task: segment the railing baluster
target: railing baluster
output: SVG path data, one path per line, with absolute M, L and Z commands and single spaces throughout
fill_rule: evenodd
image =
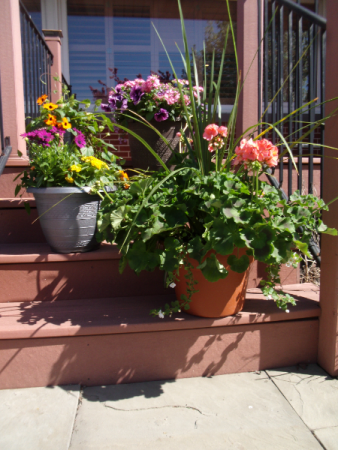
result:
M 279 44 L 277 59 L 278 57 L 278 82 L 277 87 L 280 91 L 277 98 L 277 107 L 278 111 L 277 120 L 282 119 L 283 115 L 283 78 L 283 63 L 284 45 L 283 32 L 284 27 L 283 20 L 284 8 L 282 5 L 279 10 L 279 33 L 278 46 Z M 280 158 L 279 165 L 279 182 L 280 188 L 283 184 L 284 178 L 284 169 L 283 158 Z M 281 133 L 283 133 L 283 122 L 277 126 Z M 280 154 L 284 149 L 282 143 L 280 146 Z
M 275 14 L 276 10 L 276 2 L 273 0 L 272 3 L 272 13 L 273 17 L 272 22 L 272 38 L 271 42 L 272 74 L 272 98 L 275 94 L 276 90 L 276 54 L 276 22 L 275 18 L 276 18 Z M 272 110 L 272 123 L 276 123 L 276 102 L 273 102 L 271 106 Z M 276 140 L 276 134 L 274 130 L 272 132 L 272 140 L 274 144 Z
M 36 101 L 43 93 L 50 94 L 50 79 L 51 72 L 50 68 L 52 64 L 53 56 L 43 37 L 35 25 L 21 1 L 20 2 L 21 26 L 23 62 L 24 93 L 25 105 L 25 117 L 36 117 L 39 113 L 39 108 Z M 45 84 L 42 84 L 42 79 Z
M 314 25 L 309 26 L 308 34 L 310 47 L 309 52 L 309 71 L 308 75 L 309 83 L 308 87 L 309 95 L 309 101 L 314 99 L 314 56 L 315 58 L 314 50 L 314 46 L 315 42 L 313 41 L 314 37 Z M 308 191 L 311 195 L 313 192 L 313 149 L 314 135 L 314 131 L 311 131 L 309 138 L 309 149 L 308 180 Z M 309 112 L 309 121 L 314 123 L 315 117 L 315 109 L 316 108 L 312 107 Z
M 303 51 L 303 22 L 302 17 L 298 18 L 297 36 L 298 40 L 297 50 L 297 61 L 299 61 L 297 68 L 298 70 L 298 107 L 301 107 L 303 104 L 303 61 L 302 57 Z M 303 188 L 302 159 L 302 146 L 301 142 L 298 146 L 298 169 L 299 173 L 298 178 L 298 188 L 301 193 Z M 298 137 L 300 138 L 302 135 L 302 126 L 303 112 L 301 111 L 298 117 Z
M 293 76 L 292 72 L 293 64 L 293 12 L 289 10 L 288 19 L 288 72 L 289 76 L 288 83 L 288 115 L 293 111 L 293 95 L 292 97 L 293 89 Z M 288 158 L 288 196 L 292 195 L 292 175 L 293 167 L 291 158 Z M 289 121 L 289 130 L 288 134 L 290 135 L 293 131 L 293 120 L 291 115 Z

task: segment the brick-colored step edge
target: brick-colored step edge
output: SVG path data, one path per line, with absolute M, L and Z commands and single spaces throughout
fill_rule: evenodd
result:
M 105 243 L 101 244 L 100 248 L 94 251 L 81 253 L 62 254 L 53 252 L 47 243 L 28 243 L 26 244 L 0 244 L 0 264 L 36 263 L 45 262 L 76 261 L 87 261 L 115 259 L 120 259 L 120 255 L 116 245 L 113 245 Z
M 284 322 L 318 317 L 320 313 L 319 303 L 319 288 L 311 284 L 284 286 L 285 291 L 295 296 L 297 300 L 297 306 L 291 307 L 289 313 L 280 310 L 273 301 L 265 299 L 258 289 L 254 289 L 247 293 L 247 300 L 243 311 L 233 316 L 218 319 L 210 318 L 202 318 L 183 313 L 177 314 L 171 318 L 160 319 L 149 315 L 150 308 L 160 308 L 165 303 L 175 299 L 174 295 L 88 300 L 65 300 L 61 302 L 42 302 L 4 303 L 0 304 L 0 339 L 21 339 L 55 337 L 121 334 L 181 330 L 255 324 L 271 322 Z

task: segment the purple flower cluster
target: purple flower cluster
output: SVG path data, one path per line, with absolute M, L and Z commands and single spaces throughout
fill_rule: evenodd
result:
M 77 134 L 74 139 L 75 143 L 80 149 L 86 146 L 86 143 L 84 134 L 79 130 L 75 128 L 72 129 L 77 133 Z
M 111 92 L 108 98 L 108 104 L 101 104 L 101 108 L 106 112 L 109 112 L 114 111 L 118 109 L 122 111 L 128 108 L 128 100 L 125 96 L 125 94 L 121 88 L 120 86 L 116 86 L 115 90 Z
M 30 139 L 28 140 L 37 144 L 37 145 L 41 145 L 45 147 L 50 147 L 50 143 L 54 138 L 55 136 L 51 133 L 49 132 L 45 129 L 39 129 L 37 130 L 32 131 L 22 134 L 21 136 Z

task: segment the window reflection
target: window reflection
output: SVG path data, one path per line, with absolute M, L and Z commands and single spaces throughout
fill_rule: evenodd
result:
M 121 0 L 68 0 L 68 14 L 70 69 L 71 84 L 78 99 L 91 98 L 105 98 L 111 86 L 115 86 L 118 80 L 132 79 L 141 75 L 144 79 L 153 72 L 158 73 L 165 79 L 172 78 L 172 71 L 165 52 L 152 24 L 156 27 L 174 64 L 177 75 L 184 78 L 184 66 L 176 44 L 183 50 L 183 43 L 181 35 L 181 28 L 176 0 L 143 0 L 140 6 L 140 1 L 127 0 L 122 4 Z M 182 4 L 189 46 L 194 48 L 197 55 L 200 75 L 203 75 L 203 60 L 202 56 L 203 42 L 206 41 L 207 64 L 211 62 L 211 55 L 214 47 L 216 51 L 216 67 L 219 62 L 228 20 L 225 0 L 215 0 L 211 3 L 204 0 L 187 0 Z M 235 83 L 235 72 L 233 47 L 229 38 L 227 50 L 227 59 L 223 75 L 222 96 L 222 104 L 233 103 Z M 231 1 L 232 20 L 236 23 L 236 2 Z

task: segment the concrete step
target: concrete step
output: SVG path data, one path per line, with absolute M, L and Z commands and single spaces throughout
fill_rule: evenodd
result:
M 158 270 L 151 272 L 143 272 L 137 276 L 128 266 L 121 276 L 118 270 L 120 255 L 116 246 L 108 244 L 102 244 L 99 250 L 85 253 L 69 254 L 54 254 L 46 243 L 22 243 L 18 244 L 0 244 L 0 302 L 72 300 L 87 298 L 125 297 L 137 295 L 165 295 L 170 291 L 164 288 L 164 273 Z M 265 272 L 264 265 L 254 262 L 251 268 L 248 287 L 250 288 L 257 287 Z M 297 271 L 293 269 L 293 273 L 288 270 L 282 280 L 283 284 L 294 284 L 298 282 Z
M 318 288 L 310 284 L 285 287 L 289 292 L 297 297 L 297 306 L 290 309 L 290 314 L 279 310 L 273 302 L 265 299 L 257 288 L 248 292 L 244 310 L 236 315 L 219 319 L 201 318 L 182 313 L 166 319 L 153 318 L 149 314 L 150 309 L 161 306 L 172 299 L 174 295 L 154 295 L 48 302 L 17 302 L 0 304 L 0 389 L 69 384 L 100 385 L 203 376 L 260 370 L 300 363 L 316 362 L 317 352 L 319 307 L 318 302 Z

